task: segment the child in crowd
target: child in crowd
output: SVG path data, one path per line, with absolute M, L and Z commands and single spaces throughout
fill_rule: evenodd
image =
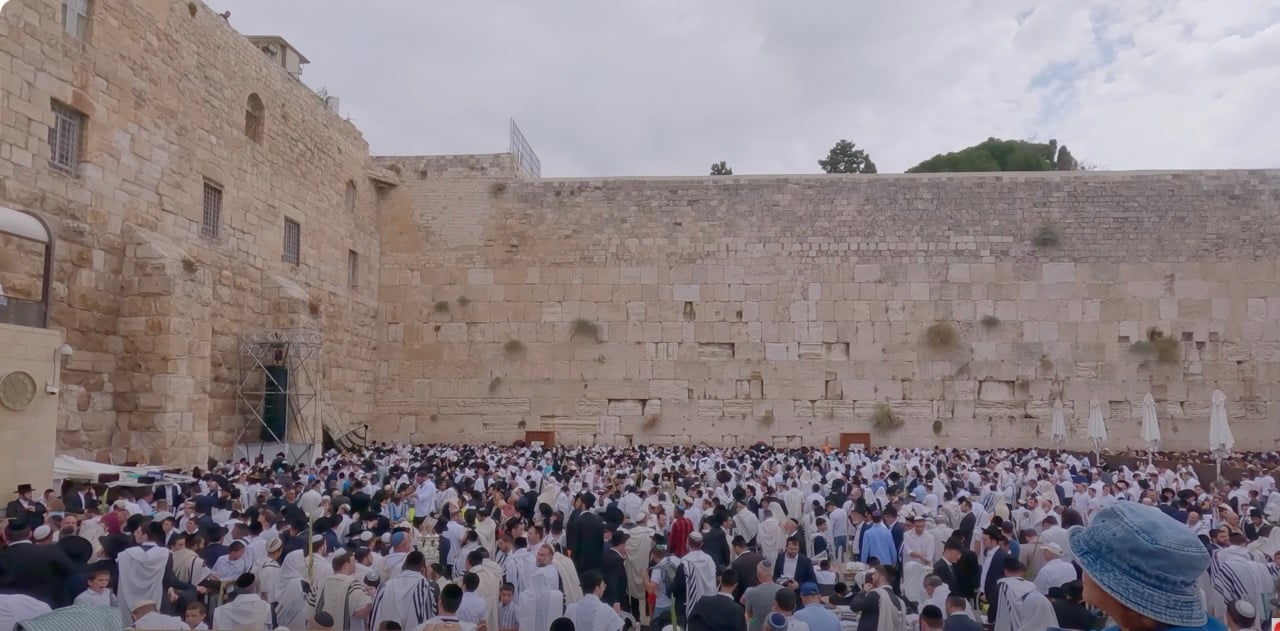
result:
M 209 628 L 206 623 L 206 610 L 204 605 L 199 602 L 192 602 L 187 605 L 185 613 L 184 620 L 189 627 L 194 631 L 208 631 Z
M 826 559 L 820 560 L 819 570 L 815 574 L 821 595 L 831 596 L 834 592 L 834 587 L 838 578 L 836 572 L 831 570 L 831 562 Z
M 519 624 L 517 614 L 517 605 L 513 602 L 514 594 L 514 586 L 510 583 L 505 583 L 501 586 L 500 593 L 500 604 L 498 616 L 498 623 L 499 631 L 517 631 Z
M 76 597 L 74 601 L 74 605 L 87 605 L 117 607 L 117 600 L 115 594 L 109 589 L 110 577 L 110 572 L 105 569 L 91 571 L 87 579 L 87 589 Z

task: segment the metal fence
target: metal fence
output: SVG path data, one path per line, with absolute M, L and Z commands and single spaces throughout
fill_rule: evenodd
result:
M 510 119 L 510 153 L 514 156 L 518 169 L 533 177 L 540 177 L 541 166 L 539 159 L 519 128 L 514 119 Z

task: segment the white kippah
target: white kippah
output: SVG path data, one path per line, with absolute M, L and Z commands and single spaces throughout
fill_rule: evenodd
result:
M 1248 601 L 1241 599 L 1233 602 L 1232 607 L 1237 614 L 1245 618 L 1255 618 L 1257 614 L 1255 607 Z

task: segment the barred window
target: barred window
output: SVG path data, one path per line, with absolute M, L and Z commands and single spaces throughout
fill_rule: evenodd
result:
M 300 258 L 300 224 L 292 219 L 285 218 L 284 223 L 284 249 L 283 258 L 284 262 L 290 263 L 295 265 L 299 264 Z
M 62 25 L 66 33 L 81 40 L 85 40 L 88 24 L 89 0 L 62 0 Z
M 73 173 L 80 159 L 82 134 L 86 118 L 84 114 L 65 104 L 54 100 L 52 106 L 54 120 L 49 130 L 48 137 L 50 148 L 50 164 L 56 168 Z
M 353 250 L 349 250 L 348 261 L 348 284 L 350 288 L 357 288 L 359 285 L 359 254 Z
M 220 231 L 220 222 L 223 194 L 222 188 L 215 183 L 205 180 L 203 190 L 203 211 L 200 229 L 200 235 L 210 239 L 218 239 Z

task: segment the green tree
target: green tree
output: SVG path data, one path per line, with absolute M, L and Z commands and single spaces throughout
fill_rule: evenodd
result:
M 825 173 L 877 173 L 876 167 L 870 156 L 864 150 L 855 148 L 855 144 L 846 139 L 841 139 L 833 147 L 826 158 L 817 161 Z
M 727 165 L 725 161 L 721 161 L 718 163 L 712 163 L 710 171 L 710 175 L 714 176 L 727 175 L 733 175 L 733 169 Z
M 907 173 L 953 172 L 1078 170 L 1082 168 L 1080 164 L 1065 146 L 1059 146 L 1054 139 L 1045 144 L 1022 140 L 1006 140 L 990 138 L 982 143 L 954 152 L 936 155 L 907 170 Z

